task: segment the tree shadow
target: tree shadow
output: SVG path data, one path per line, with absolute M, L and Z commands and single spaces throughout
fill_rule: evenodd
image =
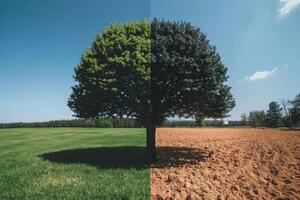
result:
M 118 169 L 116 168 L 128 169 L 132 168 L 139 169 L 149 168 L 149 157 L 145 147 L 127 146 L 122 147 L 100 147 L 96 148 L 76 149 L 64 150 L 53 152 L 48 152 L 38 156 L 44 160 L 49 161 L 57 163 L 68 164 L 86 164 L 102 169 Z M 184 147 L 157 147 L 157 160 L 150 165 L 157 168 L 176 167 L 186 165 L 194 165 L 205 160 L 208 156 L 202 151 L 200 149 Z
M 72 164 L 87 164 L 98 168 L 105 169 L 110 169 L 123 168 L 127 169 L 132 168 L 139 169 L 148 168 L 149 166 L 148 158 L 146 155 L 146 147 L 127 146 L 129 147 L 104 147 L 94 148 L 78 149 L 64 150 L 55 152 L 51 152 L 43 154 L 38 156 L 45 160 L 57 163 Z
M 278 128 L 278 130 L 283 131 L 300 131 L 300 127 L 286 127 L 282 128 Z
M 205 161 L 212 154 L 203 151 L 203 150 L 195 148 L 183 147 L 175 147 L 169 146 L 171 147 L 157 147 L 157 161 L 153 162 L 151 165 L 151 167 L 159 168 L 178 167 L 186 165 L 195 165 Z

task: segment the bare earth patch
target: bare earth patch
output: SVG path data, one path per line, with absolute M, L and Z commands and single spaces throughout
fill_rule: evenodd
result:
M 219 128 L 203 129 L 183 129 L 162 128 L 157 130 L 158 161 L 151 166 L 151 199 L 259 199 L 300 199 L 300 131 L 282 131 L 270 129 L 223 129 Z

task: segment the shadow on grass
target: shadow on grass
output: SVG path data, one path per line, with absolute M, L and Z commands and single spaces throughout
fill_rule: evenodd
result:
M 51 161 L 56 163 L 75 164 L 87 164 L 99 168 L 105 169 L 126 168 L 134 168 L 139 169 L 148 168 L 149 166 L 148 160 L 146 154 L 146 148 L 142 147 L 134 147 L 130 146 L 128 147 L 104 147 L 94 148 L 78 149 L 64 150 L 55 152 L 51 152 L 40 155 L 43 160 Z
M 46 153 L 38 156 L 45 160 L 57 163 L 72 164 L 87 164 L 101 169 L 132 168 L 138 169 L 149 168 L 149 164 L 148 159 L 147 152 L 145 147 L 139 147 L 130 146 L 126 147 L 103 147 L 95 148 L 77 149 L 65 150 L 53 152 Z M 157 161 L 151 164 L 152 167 L 162 168 L 169 167 L 173 166 L 173 167 L 185 165 L 193 165 L 205 160 L 206 157 L 201 150 L 192 148 L 180 147 L 157 147 L 157 153 L 158 157 Z

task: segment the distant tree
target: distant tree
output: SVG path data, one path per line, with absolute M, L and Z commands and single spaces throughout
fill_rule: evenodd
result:
M 246 113 L 242 113 L 240 123 L 240 125 L 244 126 L 248 124 L 248 118 Z
M 209 119 L 204 121 L 205 125 L 205 126 L 210 127 L 221 127 L 225 125 L 223 124 L 225 124 L 223 119 Z
M 288 101 L 284 99 L 283 98 L 280 102 L 284 112 L 284 116 L 282 117 L 282 121 L 283 125 L 287 127 L 291 127 L 292 126 L 291 111 L 290 113 L 291 109 L 289 108 L 290 106 L 290 101 Z
M 102 119 L 99 123 L 99 127 L 104 128 L 113 128 L 113 125 L 112 120 L 108 119 Z
M 300 94 L 296 95 L 295 99 L 289 102 L 292 106 L 292 108 L 290 110 L 290 115 L 291 121 L 293 126 L 300 126 Z
M 295 107 L 291 109 L 291 117 L 292 125 L 295 126 L 300 126 L 300 109 L 299 107 Z
M 295 107 L 300 107 L 300 94 L 297 94 L 295 98 L 292 100 L 288 102 L 293 105 Z
M 234 99 L 230 92 L 230 87 L 225 84 L 228 78 L 227 69 L 221 61 L 221 59 L 214 46 L 210 45 L 209 41 L 199 28 L 195 28 L 189 23 L 184 22 L 176 23 L 155 20 L 150 24 L 146 21 L 120 25 L 112 25 L 97 36 L 93 44 L 81 58 L 81 62 L 75 69 L 75 79 L 77 83 L 73 88 L 73 92 L 68 102 L 69 107 L 80 117 L 84 118 L 105 116 L 114 117 L 133 117 L 139 120 L 147 128 L 147 148 L 152 160 L 156 159 L 155 144 L 155 136 L 156 126 L 162 124 L 165 118 L 169 116 L 190 117 L 200 116 L 207 117 L 222 117 L 234 107 Z
M 255 127 L 264 127 L 265 125 L 266 115 L 264 111 L 251 111 L 249 114 L 249 122 L 250 126 Z
M 196 126 L 199 127 L 204 127 L 205 125 L 204 121 L 204 117 L 200 116 L 196 116 Z
M 281 118 L 282 120 L 282 109 L 279 104 L 275 101 L 274 101 L 269 104 L 269 108 L 267 112 L 266 119 L 266 126 L 271 127 L 279 127 L 282 123 Z
M 285 116 L 290 116 L 289 110 L 288 106 L 289 108 L 289 101 L 285 100 L 286 99 L 281 99 L 281 101 L 280 102 L 284 112 Z
M 94 119 L 94 123 L 95 127 L 104 128 L 113 128 L 113 120 L 109 118 L 97 118 L 99 119 Z
M 116 118 L 100 118 L 96 119 L 94 118 L 90 118 L 88 119 L 84 119 L 62 120 L 57 120 L 41 122 L 30 122 L 22 123 L 24 122 L 10 123 L 0 123 L 0 128 L 29 128 L 50 127 L 97 127 L 106 128 L 119 127 L 126 128 L 131 127 L 140 128 L 141 124 L 136 119 L 130 118 L 122 118 L 124 119 Z

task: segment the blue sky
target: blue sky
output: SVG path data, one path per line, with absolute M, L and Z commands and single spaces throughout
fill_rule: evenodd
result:
M 189 21 L 206 33 L 212 44 L 216 45 L 224 63 L 228 68 L 230 77 L 228 83 L 230 85 L 237 104 L 231 113 L 230 119 L 239 119 L 241 113 L 259 109 L 266 109 L 269 102 L 283 98 L 290 99 L 300 92 L 300 28 L 299 24 L 300 14 L 300 0 L 249 0 L 245 1 L 235 0 L 222 1 L 218 0 L 143 0 L 88 0 L 64 0 L 60 1 L 52 0 L 41 1 L 37 0 L 1 0 L 0 6 L 0 122 L 27 121 L 40 121 L 58 119 L 68 119 L 72 117 L 72 113 L 67 106 L 66 102 L 71 92 L 70 88 L 74 83 L 72 76 L 74 67 L 79 63 L 80 56 L 91 43 L 98 32 L 110 23 L 118 23 L 156 17 L 161 19 Z
M 279 101 L 283 98 L 290 99 L 300 92 L 300 28 L 299 24 L 300 14 L 300 0 L 287 0 L 282 1 L 278 0 L 242 0 L 228 0 L 224 1 L 216 0 L 189 0 L 185 1 L 175 0 L 152 0 L 151 5 L 151 17 L 155 17 L 172 20 L 183 20 L 191 22 L 194 25 L 200 27 L 202 31 L 206 33 L 212 44 L 216 45 L 217 49 L 221 56 L 224 63 L 228 68 L 230 77 L 228 83 L 232 88 L 233 95 L 236 99 L 236 106 L 231 113 L 230 119 L 239 119 L 241 114 L 252 110 L 267 109 L 269 102 L 274 100 Z
M 132 0 L 128 0 L 124 1 L 120 0 L 46 0 L 0 0 L 0 7 L 0 122 L 28 121 L 40 121 L 58 119 L 71 119 L 73 114 L 67 106 L 67 100 L 71 92 L 71 86 L 75 84 L 72 77 L 74 73 L 73 69 L 79 63 L 81 54 L 87 49 L 99 31 L 112 23 L 117 23 L 128 22 L 136 20 L 146 19 L 150 17 L 150 1 Z

